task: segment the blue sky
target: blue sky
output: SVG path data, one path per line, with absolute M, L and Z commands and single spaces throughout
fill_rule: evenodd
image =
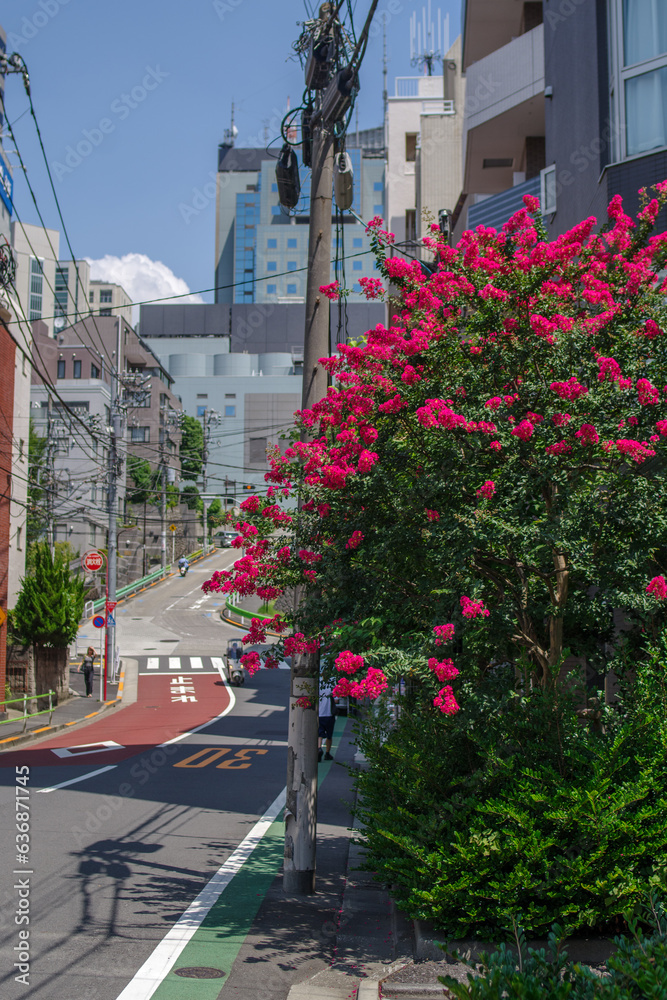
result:
M 18 51 L 28 64 L 34 103 L 62 209 L 76 256 L 97 259 L 137 254 L 164 265 L 194 292 L 213 285 L 215 199 L 212 195 L 218 145 L 229 122 L 232 99 L 236 106 L 237 145 L 264 145 L 265 130 L 273 141 L 289 95 L 293 107 L 300 103 L 304 75 L 297 60 L 288 58 L 301 21 L 307 17 L 305 0 L 280 3 L 254 0 L 116 0 L 112 6 L 97 0 L 3 0 L 0 18 L 8 37 L 7 52 Z M 47 226 L 60 228 L 20 77 L 8 77 L 5 92 L 6 109 Z M 410 66 L 409 27 L 413 10 L 420 18 L 424 0 L 380 0 L 378 13 L 387 19 L 390 94 L 394 77 L 419 72 Z M 374 30 L 361 71 L 361 91 L 358 102 L 360 128 L 382 123 L 382 31 Z M 15 203 L 22 222 L 39 223 L 20 171 L 15 169 Z M 433 8 L 450 14 L 450 37 L 453 42 L 460 29 L 460 0 L 433 0 Z M 371 1 L 350 0 L 357 32 L 363 24 Z M 185 288 L 163 272 L 158 283 L 139 285 L 138 290 L 161 287 Z M 124 275 L 118 265 L 108 280 Z

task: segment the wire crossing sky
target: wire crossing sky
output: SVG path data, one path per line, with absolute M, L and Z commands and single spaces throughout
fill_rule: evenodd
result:
M 4 0 L 0 18 L 7 35 L 7 50 L 20 52 L 30 72 L 32 96 L 56 190 L 76 256 L 96 260 L 92 276 L 121 282 L 136 301 L 213 286 L 216 154 L 234 102 L 238 146 L 264 146 L 278 141 L 280 123 L 289 99 L 293 108 L 301 102 L 304 74 L 290 47 L 314 8 L 310 2 L 271 3 L 261 0 L 117 0 L 111 14 L 108 5 L 84 0 Z M 382 21 L 386 22 L 390 95 L 394 77 L 418 74 L 410 64 L 410 22 L 414 11 L 421 20 L 423 3 L 412 0 L 380 0 L 362 69 L 358 113 L 359 128 L 375 127 L 382 122 Z M 5 81 L 6 110 L 47 226 L 61 229 L 21 79 L 14 74 Z M 14 197 L 21 220 L 40 224 L 15 156 L 9 153 L 14 169 Z M 460 7 L 458 0 L 442 0 L 431 8 L 450 15 L 450 39 L 459 33 Z M 340 9 L 360 32 L 370 4 L 351 0 Z M 69 256 L 61 235 L 60 257 Z M 197 300 L 212 301 L 212 293 Z M 13 147 L 5 136 L 5 150 Z

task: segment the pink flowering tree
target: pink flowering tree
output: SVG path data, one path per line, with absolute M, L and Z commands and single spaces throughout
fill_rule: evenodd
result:
M 466 233 L 454 249 L 427 237 L 434 265 L 387 256 L 393 238 L 374 220 L 371 227 L 381 273 L 397 292 L 389 325 L 370 330 L 361 344 L 339 346 L 335 357 L 322 360 L 333 380 L 326 399 L 299 415 L 292 447 L 271 457 L 269 498 L 245 500 L 238 528 L 244 555 L 229 573 L 215 575 L 206 588 L 276 599 L 298 586 L 301 604 L 280 621 L 254 622 L 247 641 L 261 643 L 275 626 L 290 631 L 280 651 L 295 654 L 324 649 L 341 693 L 376 697 L 395 680 L 410 674 L 428 694 L 433 710 L 449 715 L 457 710 L 456 687 L 495 660 L 524 660 L 545 685 L 568 651 L 596 661 L 622 613 L 627 636 L 665 623 L 667 528 L 664 457 L 667 446 L 667 283 L 658 275 L 667 260 L 667 234 L 653 235 L 653 221 L 667 198 L 667 181 L 645 198 L 637 220 L 629 219 L 616 196 L 601 233 L 592 217 L 551 243 L 546 239 L 536 198 L 525 197 L 526 205 L 499 232 L 481 227 Z M 373 282 L 368 294 L 383 294 Z

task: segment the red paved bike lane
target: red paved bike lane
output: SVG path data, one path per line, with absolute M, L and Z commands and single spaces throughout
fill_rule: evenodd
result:
M 73 765 L 111 765 L 171 740 L 218 717 L 231 708 L 233 695 L 217 674 L 195 676 L 188 674 L 183 676 L 140 676 L 138 701 L 133 704 L 106 714 L 98 721 L 74 730 L 62 732 L 38 746 L 24 746 L 0 755 L 0 767 L 13 767 L 18 764 L 34 766 Z

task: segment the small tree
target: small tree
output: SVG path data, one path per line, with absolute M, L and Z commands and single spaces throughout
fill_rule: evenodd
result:
M 24 642 L 46 647 L 65 648 L 75 638 L 83 611 L 86 590 L 83 577 L 71 577 L 68 563 L 59 552 L 53 557 L 47 543 L 36 543 L 34 554 L 34 574 L 23 579 L 14 611 L 14 629 Z
M 201 422 L 195 418 L 185 415 L 181 425 L 182 436 L 180 448 L 181 470 L 182 478 L 186 480 L 196 480 L 200 478 L 203 466 L 204 440 L 203 428 Z

